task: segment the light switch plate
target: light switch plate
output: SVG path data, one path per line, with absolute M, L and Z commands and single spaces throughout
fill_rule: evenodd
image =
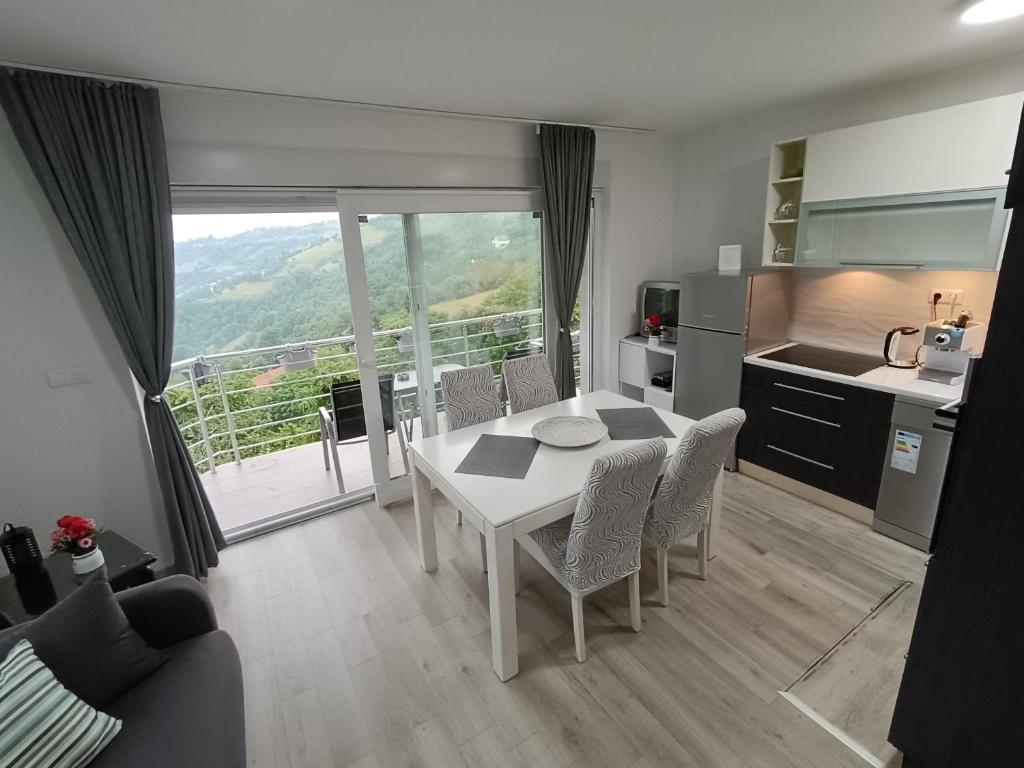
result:
M 86 383 L 92 381 L 86 366 L 74 366 L 69 368 L 48 370 L 46 374 L 50 388 L 57 388 Z

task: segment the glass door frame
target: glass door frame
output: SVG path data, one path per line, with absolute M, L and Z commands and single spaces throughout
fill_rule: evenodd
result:
M 378 374 L 364 253 L 360 230 L 360 215 L 399 214 L 410 216 L 416 214 L 494 212 L 535 212 L 543 210 L 543 194 L 538 190 L 525 189 L 441 190 L 383 190 L 338 191 L 337 197 L 353 321 L 353 325 L 370 451 L 370 461 L 378 503 L 385 505 L 411 498 L 411 481 L 408 475 L 391 479 L 386 447 L 383 417 L 377 385 Z M 426 301 L 421 280 L 415 285 L 417 272 L 422 275 L 422 252 L 418 249 L 406 250 L 410 274 L 410 297 L 420 412 L 436 418 L 432 359 Z M 545 349 L 551 349 L 548 331 L 545 327 Z M 545 291 L 543 310 L 548 314 L 548 295 Z M 542 249 L 547 236 L 542 224 Z M 542 250 L 542 274 L 545 273 Z
M 239 188 L 199 187 L 184 185 L 172 185 L 172 215 L 262 214 L 319 212 L 338 215 L 336 188 L 243 187 Z M 321 500 L 269 515 L 258 520 L 225 530 L 225 539 L 231 544 L 299 523 L 372 499 L 374 490 L 372 484 L 343 492 Z
M 544 211 L 544 194 L 537 188 L 453 189 L 380 189 L 263 187 L 227 188 L 181 186 L 172 187 L 174 213 L 262 213 L 304 211 L 337 212 L 341 224 L 343 249 L 356 342 L 358 366 L 366 412 L 367 423 L 380 426 L 367 434 L 375 486 L 299 508 L 267 520 L 265 524 L 231 537 L 239 540 L 363 501 L 374 492 L 382 505 L 412 497 L 409 476 L 391 479 L 389 474 L 379 396 L 367 383 L 376 381 L 376 358 L 362 245 L 359 235 L 359 208 L 364 213 L 421 213 L 488 212 L 500 210 Z M 603 263 L 601 218 L 603 189 L 595 187 L 587 261 L 580 288 L 581 313 L 580 334 L 581 356 L 581 390 L 590 391 L 596 362 L 592 342 L 595 329 L 594 302 L 604 289 L 601 267 Z M 557 325 L 549 300 L 547 265 L 542 263 L 544 290 L 544 345 L 549 358 L 554 353 Z M 550 246 L 547 226 L 542 224 L 542 249 Z M 388 478 L 383 484 L 376 481 L 380 476 Z M 426 350 L 429 359 L 429 346 L 416 344 Z

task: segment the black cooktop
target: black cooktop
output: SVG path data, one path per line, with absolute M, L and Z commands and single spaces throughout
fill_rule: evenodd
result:
M 880 357 L 801 344 L 795 345 L 761 355 L 762 359 L 770 360 L 850 376 L 857 376 L 884 365 L 886 361 Z

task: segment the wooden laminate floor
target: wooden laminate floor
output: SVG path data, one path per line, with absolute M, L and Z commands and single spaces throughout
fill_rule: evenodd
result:
M 439 500 L 439 570 L 428 575 L 418 566 L 411 504 L 382 510 L 370 503 L 229 548 L 207 584 L 223 627 L 236 637 L 244 667 L 249 765 L 277 768 L 316 766 L 556 766 L 634 766 L 860 768 L 867 764 L 777 693 L 792 687 L 843 726 L 853 727 L 877 748 L 890 718 L 892 689 L 871 683 L 899 676 L 902 643 L 913 621 L 913 610 L 890 610 L 895 595 L 913 594 L 923 578 L 924 556 L 857 523 L 743 476 L 728 475 L 718 552 L 705 583 L 695 579 L 691 548 L 681 545 L 671 558 L 671 607 L 655 605 L 656 576 L 652 558 L 645 555 L 643 632 L 630 631 L 625 581 L 587 598 L 585 612 L 589 661 L 575 662 L 569 596 L 524 553 L 518 609 L 521 673 L 503 685 L 490 669 L 486 579 L 473 529 L 456 526 L 452 508 Z M 857 662 L 841 661 L 852 644 Z M 866 641 L 876 656 L 857 650 Z M 885 610 L 886 623 L 871 624 Z

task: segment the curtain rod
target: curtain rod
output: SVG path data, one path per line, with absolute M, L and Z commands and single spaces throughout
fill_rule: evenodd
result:
M 541 118 L 464 112 L 450 110 L 392 105 L 325 97 L 307 96 L 275 92 L 214 86 L 183 82 L 131 77 L 106 73 L 47 66 L 11 60 L 0 60 L 0 66 L 27 69 L 56 74 L 88 77 L 160 88 L 173 88 L 181 90 L 193 90 L 232 95 L 246 95 L 320 103 L 324 103 L 360 109 L 430 116 L 526 124 L 553 124 L 591 128 L 597 130 L 652 134 L 657 133 L 657 129 L 609 124 L 593 124 L 542 119 Z

